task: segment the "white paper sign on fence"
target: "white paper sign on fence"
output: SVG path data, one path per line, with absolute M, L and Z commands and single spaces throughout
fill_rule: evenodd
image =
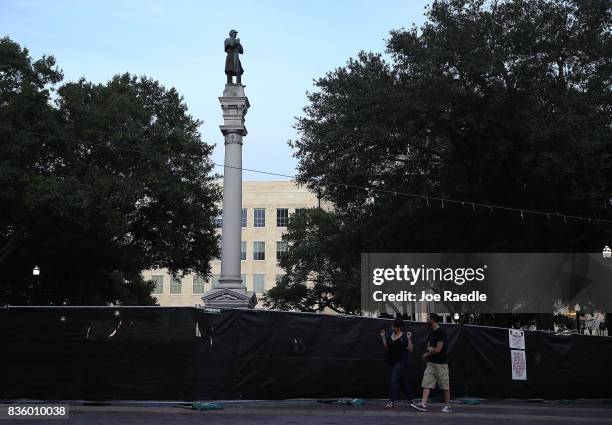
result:
M 511 350 L 511 358 L 512 376 L 512 380 L 527 380 L 526 360 L 525 351 L 521 350 Z
M 509 329 L 509 345 L 510 349 L 516 349 L 525 350 L 525 336 L 523 330 L 513 329 Z

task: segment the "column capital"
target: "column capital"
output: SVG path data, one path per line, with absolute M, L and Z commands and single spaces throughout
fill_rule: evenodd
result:
M 225 145 L 232 144 L 238 144 L 242 145 L 243 136 L 247 135 L 246 134 L 246 128 L 241 131 L 224 131 L 223 129 L 221 130 L 224 136 L 225 141 Z
M 227 139 L 232 135 L 234 135 L 240 137 L 240 139 L 248 134 L 246 127 L 244 125 L 240 126 L 232 125 L 220 125 L 219 127 L 224 137 L 225 135 L 226 142 L 227 144 Z

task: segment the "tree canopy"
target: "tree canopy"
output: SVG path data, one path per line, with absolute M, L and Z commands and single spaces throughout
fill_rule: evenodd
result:
M 173 273 L 192 272 L 209 274 L 209 261 L 218 254 L 217 239 L 212 223 L 220 196 L 210 158 L 212 146 L 202 142 L 198 129 L 201 122 L 189 115 L 184 101 L 174 88 L 167 89 L 153 79 L 126 74 L 117 75 L 105 84 L 95 84 L 87 81 L 65 82 L 52 55 L 33 60 L 27 50 L 8 38 L 0 39 L 0 221 L 0 301 L 16 304 L 101 304 L 117 301 L 128 304 L 153 304 L 151 283 L 142 281 L 141 272 L 146 269 L 167 267 Z M 41 268 L 40 278 L 31 275 L 34 265 Z
M 308 103 L 296 125 L 300 137 L 290 143 L 299 161 L 297 180 L 335 205 L 334 228 L 349 230 L 333 238 L 346 237 L 346 244 L 335 240 L 347 257 L 337 261 L 358 280 L 359 252 L 594 252 L 609 244 L 612 227 L 608 223 L 557 218 L 556 213 L 612 219 L 612 9 L 610 0 L 499 0 L 442 0 L 433 2 L 427 13 L 427 21 L 419 28 L 392 30 L 388 40 L 386 54 L 364 52 L 314 82 L 317 90 L 308 94 Z M 339 288 L 317 288 L 316 281 L 301 300 L 311 308 L 317 308 L 310 294 L 324 290 L 332 303 Z M 305 271 L 287 267 L 287 284 L 304 284 Z M 299 227 L 306 222 L 294 220 L 289 229 L 289 240 L 299 247 L 302 242 L 290 236 L 312 231 Z M 471 203 L 507 206 L 524 210 L 526 214 L 472 207 Z M 465 204 L 443 204 L 401 193 L 459 200 Z M 551 215 L 529 215 L 526 210 L 547 211 Z M 271 298 L 282 298 L 283 288 L 270 293 Z M 353 229 L 359 229 L 360 238 L 354 238 Z
M 264 304 L 270 308 L 288 310 L 295 310 L 315 312 L 327 309 L 342 313 L 357 313 L 360 307 L 359 252 L 361 234 L 359 228 L 349 226 L 338 218 L 334 212 L 313 207 L 291 217 L 286 233 L 283 236 L 283 240 L 287 241 L 290 248 L 278 263 L 287 272 L 278 283 L 265 294 Z

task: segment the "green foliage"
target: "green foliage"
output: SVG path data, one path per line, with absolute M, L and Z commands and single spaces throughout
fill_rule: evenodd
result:
M 611 227 L 604 224 L 555 218 L 554 212 L 611 219 L 612 155 L 612 10 L 610 1 L 546 0 L 467 1 L 443 0 L 433 2 L 428 12 L 428 21 L 420 28 L 393 30 L 387 43 L 389 61 L 378 54 L 361 52 L 358 57 L 316 81 L 317 91 L 308 94 L 309 103 L 297 123 L 300 139 L 290 142 L 299 161 L 298 182 L 320 191 L 324 199 L 337 207 L 338 227 L 346 229 L 358 223 L 361 230 L 359 246 L 365 252 L 594 252 L 610 242 Z M 471 202 L 553 212 L 552 217 L 514 214 L 471 207 Z M 467 205 L 444 205 L 410 197 L 396 196 L 392 192 L 418 193 L 427 196 L 465 200 Z M 349 248 L 346 262 L 355 270 L 360 259 Z M 380 188 L 389 192 L 364 191 L 353 186 Z M 352 242 L 352 232 L 345 237 Z
M 359 262 L 359 233 L 357 228 L 347 226 L 334 212 L 329 212 L 322 209 L 307 209 L 291 218 L 283 238 L 291 247 L 279 263 L 286 272 L 282 280 L 265 294 L 264 305 L 275 309 L 309 311 L 313 312 L 322 311 L 327 308 L 337 312 L 354 313 L 358 311 L 360 302 L 359 293 L 360 279 Z M 349 244 L 350 239 L 355 244 Z
M 556 328 L 560 331 L 568 331 L 576 328 L 576 320 L 573 318 L 566 315 L 560 314 L 553 314 L 553 321 Z
M 167 90 L 156 81 L 127 74 L 117 75 L 105 84 L 93 84 L 83 79 L 62 84 L 62 75 L 51 56 L 33 62 L 27 50 L 5 37 L 0 42 L 0 232 L 0 277 L 3 287 L 0 300 L 16 304 L 45 304 L 49 303 L 96 304 L 118 301 L 130 304 L 152 304 L 151 283 L 142 281 L 141 270 L 166 266 L 173 272 L 209 273 L 209 260 L 217 254 L 216 236 L 212 223 L 220 193 L 214 182 L 210 157 L 212 146 L 202 142 L 197 129 L 200 122 L 189 115 L 182 98 L 174 88 Z M 39 280 L 32 277 L 34 264 L 42 270 Z

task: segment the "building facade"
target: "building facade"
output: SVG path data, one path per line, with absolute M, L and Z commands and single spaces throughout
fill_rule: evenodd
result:
M 282 236 L 285 231 L 290 216 L 301 209 L 320 206 L 316 195 L 290 181 L 252 181 L 243 183 L 241 273 L 243 281 L 248 290 L 254 291 L 259 299 L 263 292 L 273 287 L 283 272 L 278 265 L 278 259 L 288 248 L 286 243 L 282 241 Z M 221 264 L 220 258 L 211 262 L 212 276 L 208 280 L 192 273 L 175 279 L 165 269 L 149 270 L 143 273 L 145 279 L 155 281 L 156 285 L 153 294 L 160 306 L 202 306 L 201 296 L 214 285 L 218 284 Z M 221 237 L 221 214 L 215 220 L 215 226 Z M 257 308 L 262 308 L 262 303 L 258 302 Z

